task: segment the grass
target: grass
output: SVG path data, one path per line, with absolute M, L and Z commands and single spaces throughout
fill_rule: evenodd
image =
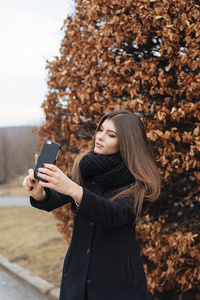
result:
M 25 176 L 19 176 L 10 183 L 4 184 L 5 185 L 0 185 L 0 196 L 7 196 L 5 195 L 14 196 L 27 196 L 27 193 L 24 187 L 23 186 L 23 180 Z
M 0 207 L 0 253 L 6 257 L 7 257 L 10 262 L 16 262 L 16 263 L 29 271 L 31 275 L 39 276 L 51 283 L 56 287 L 60 286 L 63 262 L 68 247 L 66 242 L 56 228 L 56 222 L 57 222 L 52 213 L 41 211 L 31 207 Z
M 30 207 L 0 207 L 0 253 L 6 257 L 7 257 L 10 262 L 14 262 L 26 269 L 33 275 L 41 277 L 51 283 L 56 287 L 60 286 L 61 277 L 64 258 L 68 247 L 67 243 L 62 236 L 57 230 L 56 224 L 58 221 L 54 218 L 53 214 Z M 9 184 L 0 185 L 0 196 L 10 195 L 8 196 L 27 196 L 27 191 L 23 188 L 22 184 L 24 176 L 22 176 L 17 178 Z

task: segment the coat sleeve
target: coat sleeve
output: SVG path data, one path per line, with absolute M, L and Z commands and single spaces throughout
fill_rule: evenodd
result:
M 99 196 L 91 192 L 85 188 L 83 188 L 83 195 L 82 200 L 78 209 L 77 209 L 76 205 L 72 202 L 72 210 L 75 214 L 86 218 L 93 222 L 108 228 L 115 228 L 123 226 L 129 223 L 133 223 L 135 220 L 135 216 L 133 213 L 130 205 L 126 199 L 115 199 L 113 202 L 107 199 Z
M 37 201 L 32 197 L 30 197 L 30 202 L 32 206 L 42 210 L 49 211 L 49 212 L 70 202 L 72 199 L 71 197 L 60 193 L 55 191 L 55 190 L 47 188 L 45 188 L 46 193 L 47 195 L 47 199 L 44 201 Z

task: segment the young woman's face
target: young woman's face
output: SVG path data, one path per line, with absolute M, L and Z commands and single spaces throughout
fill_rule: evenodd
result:
M 114 124 L 112 120 L 110 119 L 106 119 L 101 125 L 99 129 L 96 134 L 95 138 L 95 142 L 94 151 L 96 154 L 109 155 L 117 153 L 119 150 L 119 141 L 116 133 L 116 129 Z

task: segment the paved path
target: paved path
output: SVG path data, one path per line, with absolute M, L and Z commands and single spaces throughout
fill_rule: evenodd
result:
M 0 196 L 0 206 L 30 206 L 30 204 L 29 197 L 27 196 Z
M 23 284 L 17 279 L 11 276 L 10 274 L 0 267 L 0 299 L 3 300 L 42 300 L 49 299 L 33 290 L 29 287 L 28 287 Z
M 59 288 L 55 288 L 53 285 L 39 277 L 33 276 L 25 269 L 18 265 L 14 263 L 10 263 L 7 258 L 0 254 L 0 300 L 53 300 L 58 300 L 59 296 Z
M 58 300 L 59 296 L 59 288 L 56 288 L 52 285 L 43 279 L 36 276 L 33 276 L 26 270 L 14 263 L 10 263 L 7 258 L 6 258 L 0 254 L 0 300 Z M 0 196 L 0 206 L 30 206 L 29 196 L 22 197 Z

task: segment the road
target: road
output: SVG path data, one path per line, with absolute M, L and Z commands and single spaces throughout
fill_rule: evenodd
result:
M 45 300 L 50 299 L 32 290 L 32 288 L 26 286 L 17 279 L 13 277 L 6 271 L 2 268 L 0 266 L 0 299 L 3 300 Z
M 0 196 L 0 206 L 30 206 L 30 204 L 29 197 L 27 196 Z
M 38 277 L 37 280 L 37 284 L 34 283 L 35 279 L 30 276 L 28 280 L 26 275 L 24 281 L 20 279 L 20 276 L 18 276 L 18 268 L 14 267 L 12 263 L 7 262 L 7 259 L 0 255 L 1 260 L 0 263 L 0 300 L 41 300 L 58 299 L 59 292 L 52 286 L 49 283 Z M 20 197 L 4 196 L 0 196 L 0 206 L 17 206 L 26 207 L 30 206 L 31 208 L 30 202 L 28 196 Z M 9 263 L 11 267 L 8 268 L 8 263 Z M 37 290 L 33 287 L 37 286 Z M 49 293 L 48 297 L 45 293 Z M 6 264 L 4 263 L 6 259 Z

